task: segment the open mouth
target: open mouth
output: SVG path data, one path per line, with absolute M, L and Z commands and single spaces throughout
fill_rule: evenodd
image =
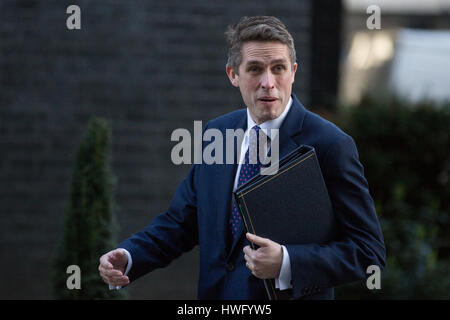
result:
M 264 102 L 272 102 L 277 100 L 277 98 L 273 97 L 261 97 L 263 98 L 259 98 L 258 100 Z

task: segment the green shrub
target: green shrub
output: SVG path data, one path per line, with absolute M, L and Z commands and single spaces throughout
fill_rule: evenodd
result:
M 77 153 L 72 183 L 70 204 L 65 217 L 63 235 L 59 248 L 57 258 L 55 262 L 54 287 L 55 299 L 97 299 L 122 298 L 123 292 L 111 291 L 98 274 L 99 257 L 106 252 L 113 249 L 115 234 L 117 230 L 117 225 L 115 221 L 113 202 L 113 191 L 115 182 L 110 169 L 111 131 L 107 120 L 94 118 L 90 121 Z M 66 283 L 67 279 L 70 275 L 65 272 L 69 265 L 78 265 L 81 270 L 81 289 L 68 289 Z
M 347 132 L 353 137 L 357 145 L 361 161 L 365 168 L 365 173 L 381 224 L 387 251 L 387 266 L 382 272 L 381 283 L 381 290 L 368 290 L 364 281 L 341 287 L 336 289 L 336 299 L 354 298 L 379 299 L 450 299 L 450 234 L 449 230 L 450 200 L 450 103 L 439 105 L 429 102 L 412 105 L 395 98 L 380 100 L 365 97 L 358 106 L 349 108 L 337 122 Z

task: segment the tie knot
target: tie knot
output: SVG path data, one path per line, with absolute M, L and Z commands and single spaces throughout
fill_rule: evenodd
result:
M 265 134 L 265 132 L 260 129 L 262 128 L 257 125 L 253 126 L 251 129 L 255 134 L 256 132 L 256 135 L 253 135 L 253 139 L 251 138 L 252 141 L 255 137 L 257 141 L 260 135 L 260 131 L 263 135 L 263 137 L 265 136 L 268 142 L 269 140 L 270 142 L 270 138 L 269 136 Z M 252 137 L 252 132 L 250 132 L 250 136 Z

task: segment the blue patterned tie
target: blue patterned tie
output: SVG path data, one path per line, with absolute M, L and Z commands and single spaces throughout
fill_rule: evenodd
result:
M 261 167 L 261 162 L 259 158 L 258 140 L 260 129 L 260 127 L 256 125 L 251 129 L 255 133 L 250 132 L 249 137 L 249 147 L 245 155 L 244 162 L 242 163 L 240 172 L 238 180 L 238 187 L 246 182 L 258 173 Z M 233 239 L 238 236 L 238 231 L 242 222 L 240 214 L 235 202 L 234 200 L 233 205 L 232 213 L 230 216 L 229 222 L 232 235 L 233 235 Z

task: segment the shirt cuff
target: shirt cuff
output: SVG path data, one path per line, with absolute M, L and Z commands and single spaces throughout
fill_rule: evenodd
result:
M 130 253 L 129 254 L 128 250 L 122 248 L 120 249 L 124 250 L 127 256 L 128 260 L 126 269 L 124 275 L 126 276 L 129 272 L 131 268 L 132 264 L 132 259 Z M 115 286 L 109 285 L 109 289 L 112 290 L 118 290 L 122 288 L 121 286 Z
M 279 277 L 275 279 L 275 287 L 280 290 L 285 290 L 291 288 L 292 288 L 291 279 L 291 268 L 289 255 L 287 250 L 285 246 L 282 245 L 283 253 L 283 259 Z

